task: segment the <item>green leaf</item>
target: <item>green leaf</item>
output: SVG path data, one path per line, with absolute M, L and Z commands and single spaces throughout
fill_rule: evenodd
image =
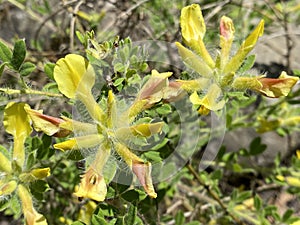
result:
M 10 62 L 11 60 L 12 55 L 12 51 L 3 43 L 0 40 L 0 59 L 4 62 Z
M 26 76 L 30 74 L 30 73 L 36 69 L 36 67 L 33 63 L 29 62 L 26 62 L 22 64 L 19 70 L 21 76 Z
M 262 200 L 257 194 L 254 198 L 254 206 L 257 211 L 260 211 L 262 206 Z
M 252 155 L 256 155 L 260 154 L 266 150 L 267 146 L 267 145 L 261 143 L 261 138 L 259 137 L 255 137 L 257 138 L 254 138 L 250 144 L 249 154 Z
M 185 218 L 183 213 L 180 209 L 180 212 L 179 210 L 175 217 L 175 225 L 184 225 L 185 223 Z
M 44 71 L 47 76 L 52 80 L 54 80 L 54 76 L 53 76 L 55 64 L 53 63 L 46 63 L 44 67 Z
M 221 170 L 215 170 L 211 175 L 211 179 L 214 180 L 220 180 L 222 178 L 223 174 Z
M 124 78 L 119 78 L 114 81 L 114 86 L 118 86 L 122 84 L 122 82 L 126 79 Z
M 287 212 L 286 210 L 282 217 L 282 222 L 285 222 L 290 219 L 291 216 L 293 215 L 294 211 L 293 209 L 287 209 Z
M 201 223 L 197 221 L 192 221 L 190 222 L 184 225 L 201 225 Z
M 252 192 L 250 191 L 244 191 L 241 193 L 239 193 L 236 199 L 237 204 L 238 202 L 242 202 L 251 197 L 252 196 Z
M 85 224 L 79 221 L 76 221 L 71 224 L 72 225 L 85 225 Z
M 5 62 L 1 64 L 0 67 L 0 78 L 2 74 L 6 65 L 9 63 Z
M 21 40 L 16 41 L 14 47 L 12 56 L 11 60 L 11 64 L 12 66 L 15 70 L 19 70 L 21 66 L 25 59 L 26 53 L 26 49 L 25 40 L 23 39 L 19 39 Z
M 98 215 L 93 214 L 92 216 L 91 223 L 92 221 L 92 225 L 107 225 L 107 224 L 106 220 L 102 217 L 101 217 Z
M 247 57 L 243 63 L 239 70 L 240 73 L 243 73 L 249 70 L 253 67 L 254 63 L 255 63 L 256 57 L 255 55 L 251 55 Z
M 137 215 L 137 210 L 136 206 L 135 206 L 132 204 L 130 204 L 127 214 L 126 213 L 124 220 L 125 218 L 125 224 L 128 225 L 133 225 L 135 224 L 135 220 Z
M 145 192 L 138 190 L 139 189 L 133 190 L 134 189 L 127 191 L 121 195 L 122 198 L 129 202 L 137 202 L 145 198 L 146 196 Z
M 117 72 L 125 72 L 126 68 L 122 63 L 116 63 L 114 66 L 114 71 Z
M 165 104 L 160 107 L 156 109 L 156 112 L 161 115 L 166 115 L 171 113 L 172 111 L 172 109 L 170 105 L 169 104 Z
M 49 190 L 50 188 L 47 182 L 43 180 L 38 180 L 36 181 L 31 183 L 31 190 L 33 190 L 35 192 L 39 193 L 43 193 Z

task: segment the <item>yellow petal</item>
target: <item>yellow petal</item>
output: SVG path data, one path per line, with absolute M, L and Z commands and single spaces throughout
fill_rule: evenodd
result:
M 24 107 L 27 113 L 30 117 L 33 123 L 34 129 L 39 132 L 41 131 L 48 135 L 49 136 L 63 137 L 67 136 L 71 133 L 71 129 L 66 129 L 60 128 L 60 124 L 66 122 L 62 119 L 45 115 L 40 111 L 35 110 L 31 109 L 30 109 L 29 105 L 28 107 Z
M 222 99 L 222 92 L 220 88 L 217 84 L 212 84 L 209 88 L 206 95 L 201 99 L 197 94 L 195 91 L 190 97 L 190 100 L 193 104 L 198 105 L 204 106 L 206 108 L 214 111 L 222 109 L 224 107 L 225 103 L 224 99 Z
M 88 225 L 92 223 L 91 222 L 92 216 L 95 211 L 97 207 L 97 204 L 93 201 L 89 201 L 81 207 L 79 213 L 78 220 Z
M 87 170 L 87 171 L 83 176 L 80 184 L 78 190 L 75 191 L 74 195 L 75 195 L 80 198 L 87 198 L 92 199 L 96 201 L 104 201 L 107 191 L 106 183 L 105 182 L 104 177 L 91 167 Z
M 152 183 L 151 172 L 151 163 L 149 162 L 144 163 L 138 162 L 133 161 L 132 168 L 133 173 L 136 175 L 140 183 L 143 187 L 147 194 L 152 198 L 156 198 L 157 196 Z
M 83 94 L 83 95 L 91 90 L 94 84 L 95 80 L 95 76 L 94 71 L 92 67 L 82 56 L 74 54 L 68 54 L 65 58 L 59 59 L 56 64 L 54 68 L 54 78 L 58 85 L 59 91 L 69 98 L 75 98 L 76 94 Z
M 38 213 L 33 206 L 32 198 L 31 195 L 26 187 L 21 184 L 19 185 L 18 186 L 18 195 L 21 201 L 23 213 L 25 218 L 26 224 L 27 225 L 46 225 L 48 224 L 44 216 L 43 215 Z
M 210 80 L 206 78 L 197 78 L 199 79 L 191 80 L 177 80 L 175 81 L 181 84 L 181 88 L 189 92 L 200 91 L 206 89 L 209 84 L 210 84 Z
M 151 163 L 147 162 L 145 162 L 140 158 L 129 150 L 126 146 L 120 143 L 115 143 L 114 147 L 116 151 L 123 159 L 132 170 L 135 175 L 136 175 L 139 181 L 144 188 L 147 193 L 150 197 L 154 198 L 158 197 L 154 190 L 153 183 L 152 185 L 151 170 Z
M 64 151 L 67 150 L 76 150 L 95 147 L 103 142 L 103 136 L 99 134 L 91 134 L 89 135 L 81 136 L 70 139 L 66 141 L 54 144 L 54 148 Z
M 200 56 L 196 54 L 192 51 L 186 48 L 178 42 L 175 43 L 178 49 L 178 51 L 182 59 L 188 67 L 195 71 L 196 72 L 201 76 L 208 78 L 211 78 L 212 76 L 213 70 L 207 64 Z
M 129 136 L 132 136 L 130 135 L 136 136 L 149 137 L 154 134 L 161 132 L 162 128 L 164 124 L 163 122 L 158 122 L 156 123 L 142 124 L 134 125 L 134 126 L 118 128 L 115 133 L 116 137 L 119 139 L 126 141 L 131 138 L 134 138 Z
M 298 220 L 294 222 L 289 225 L 300 225 L 300 220 Z M 300 5 L 299 4 L 299 6 L 300 6 Z
M 300 159 L 300 150 L 297 150 L 296 153 L 297 158 Z
M 236 54 L 233 56 L 225 67 L 224 70 L 224 74 L 235 72 L 239 69 L 242 64 L 244 60 L 248 54 L 254 47 L 259 37 L 262 36 L 264 29 L 264 22 L 262 19 L 255 29 L 246 39 L 242 44 Z
M 262 88 L 262 84 L 261 83 L 258 79 L 257 77 L 239 77 L 235 78 L 231 86 L 236 89 L 239 90 L 253 89 L 258 90 Z
M 98 201 L 102 201 L 105 199 L 107 191 L 105 180 L 102 174 L 103 169 L 110 155 L 110 146 L 101 145 L 98 150 L 94 160 L 85 173 L 82 178 L 78 190 L 76 190 L 74 194 L 78 197 L 83 198 L 87 198 L 92 199 Z
M 158 123 L 146 124 L 140 124 L 132 126 L 130 128 L 134 135 L 140 135 L 146 137 L 148 137 L 154 134 L 161 132 L 161 130 L 164 124 L 163 122 L 156 122 Z
M 23 173 L 20 175 L 19 179 L 24 182 L 30 182 L 35 181 L 41 179 L 43 179 L 49 176 L 50 176 L 50 168 L 48 167 L 46 168 L 40 168 L 34 169 L 29 172 Z
M 47 177 L 50 176 L 50 168 L 48 167 L 46 168 L 39 168 L 31 170 L 30 174 L 31 173 L 36 179 L 42 179 Z
M 12 171 L 11 163 L 9 159 L 0 151 L 0 172 L 11 173 Z
M 289 176 L 287 177 L 286 178 L 286 182 L 291 186 L 298 187 L 299 189 L 300 185 L 300 178 L 296 177 Z
M 207 50 L 204 44 L 203 40 L 204 34 L 205 36 L 206 28 L 205 23 L 203 18 L 200 6 L 197 4 L 193 4 L 191 5 L 183 8 L 181 12 L 180 23 L 181 27 L 181 31 L 184 43 L 197 53 L 210 68 L 213 68 L 215 64 Z
M 257 79 L 262 85 L 263 86 L 259 89 L 254 89 L 257 91 L 269 97 L 276 98 L 282 96 L 287 96 L 291 90 L 294 85 L 296 84 L 299 79 L 298 77 L 288 75 L 284 72 L 283 71 L 279 77 L 280 78 L 268 78 L 262 77 Z
M 17 187 L 17 182 L 14 180 L 12 180 L 8 182 L 1 185 L 0 188 L 0 196 L 9 195 L 13 192 L 14 192 Z
M 228 61 L 231 48 L 234 37 L 234 33 L 235 31 L 234 26 L 232 21 L 229 17 L 223 16 L 222 17 L 220 23 L 220 40 L 221 54 L 220 58 L 221 62 L 221 69 L 223 69 L 225 65 L 226 65 Z
M 139 91 L 138 96 L 138 100 L 146 99 L 150 99 L 158 93 L 159 94 L 162 92 L 163 88 L 167 87 L 168 83 L 168 79 L 166 79 L 172 75 L 172 72 L 159 73 L 157 70 L 152 70 L 151 73 L 151 75 L 149 79 L 143 86 L 141 90 Z M 161 97 L 156 101 L 158 101 L 163 97 Z M 152 99 L 151 103 L 155 103 Z
M 24 108 L 24 107 L 28 105 L 24 103 L 19 103 L 9 102 L 5 108 L 4 113 L 4 118 L 3 122 L 6 132 L 7 132 L 13 135 L 14 139 L 14 144 L 13 157 L 16 161 L 20 167 L 22 167 L 24 163 L 25 157 L 25 153 L 24 144 L 25 140 L 30 134 L 32 130 L 30 123 L 29 118 Z
M 193 4 L 192 5 L 182 8 L 181 13 L 180 19 L 181 31 L 183 39 L 187 42 L 191 40 L 196 40 L 203 39 L 204 36 L 206 31 L 206 27 L 202 14 L 202 12 L 199 4 Z
M 107 127 L 112 128 L 116 125 L 117 121 L 116 108 L 116 104 L 114 95 L 112 91 L 111 90 L 108 92 L 107 107 Z

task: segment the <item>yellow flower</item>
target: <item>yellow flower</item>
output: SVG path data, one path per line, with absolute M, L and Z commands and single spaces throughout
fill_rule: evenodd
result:
M 1 152 L 0 153 L 0 172 L 11 173 L 12 171 L 11 163 L 9 159 Z
M 91 167 L 87 170 L 87 172 L 83 175 L 79 188 L 75 191 L 74 195 L 75 195 L 80 198 L 89 198 L 98 201 L 104 201 L 107 191 L 106 183 L 105 182 L 104 177 Z
M 50 168 L 48 167 L 46 168 L 40 168 L 34 169 L 29 172 L 22 173 L 20 176 L 20 180 L 24 182 L 32 182 L 37 180 L 46 178 L 46 177 L 50 176 Z
M 94 99 L 91 90 L 94 85 L 95 81 L 95 73 L 91 64 L 86 61 L 82 56 L 74 54 L 70 54 L 63 58 L 58 60 L 54 69 L 54 78 L 58 85 L 58 89 L 67 97 L 73 99 L 77 99 L 84 103 L 90 115 L 96 120 L 105 120 L 104 113 Z
M 25 159 L 25 151 L 24 146 L 25 140 L 30 134 L 32 130 L 29 118 L 24 108 L 28 104 L 22 103 L 9 102 L 5 108 L 4 113 L 4 118 L 3 122 L 5 129 L 9 134 L 13 135 L 14 139 L 13 159 L 16 160 L 17 164 L 21 167 L 23 166 Z
M 75 135 L 71 138 L 63 142 L 54 144 L 54 148 L 61 150 L 83 150 L 83 155 L 85 155 L 84 149 L 94 149 L 98 147 L 95 155 L 87 155 L 89 163 L 88 167 L 75 193 L 76 197 L 93 199 L 97 201 L 104 201 L 107 191 L 106 182 L 103 174 L 105 166 L 108 162 L 111 153 L 111 149 L 115 149 L 136 176 L 150 197 L 156 197 L 151 176 L 151 164 L 143 160 L 132 152 L 126 145 L 131 138 L 146 138 L 161 132 L 163 126 L 163 122 L 134 124 L 135 117 L 141 112 L 156 103 L 164 99 L 167 99 L 173 95 L 168 88 L 168 78 L 173 74 L 169 72 L 161 73 L 153 69 L 148 80 L 141 89 L 132 105 L 126 111 L 118 112 L 117 102 L 112 91 L 108 91 L 105 113 L 100 107 L 91 94 L 91 89 L 94 83 L 94 76 L 89 68 L 89 63 L 85 61 L 83 57 L 71 54 L 62 59 L 57 62 L 54 72 L 54 77 L 58 84 L 59 90 L 69 98 L 74 98 L 82 102 L 91 116 L 95 121 L 91 123 L 80 122 L 62 117 L 62 119 L 51 117 L 44 115 L 39 111 L 31 110 L 27 110 L 35 124 L 36 129 L 44 131 L 50 134 L 55 135 L 62 130 L 72 131 Z M 45 124 L 49 125 L 47 130 Z
M 65 120 L 58 118 L 45 115 L 41 111 L 33 110 L 28 105 L 25 109 L 27 113 L 30 117 L 33 123 L 33 125 L 36 131 L 42 131 L 49 136 L 62 137 L 68 136 L 71 132 L 72 130 L 72 126 L 67 129 L 62 128 L 59 124 L 65 123 Z
M 47 222 L 44 216 L 43 215 L 38 213 L 33 206 L 33 204 L 31 196 L 28 189 L 24 186 L 21 184 L 19 185 L 18 186 L 18 195 L 21 201 L 23 213 L 24 213 L 25 220 L 27 225 L 47 225 Z
M 14 180 L 10 180 L 12 181 L 5 182 L 1 183 L 3 182 L 0 182 L 0 196 L 10 195 L 13 191 L 14 192 L 17 187 L 17 182 Z
M 289 93 L 292 87 L 296 84 L 299 79 L 298 77 L 292 76 L 287 75 L 285 72 L 282 72 L 280 76 L 277 78 L 268 78 L 264 77 L 258 78 L 258 80 L 262 85 L 263 86 L 259 89 L 254 89 L 257 91 L 269 97 L 276 98 L 282 96 L 287 96 Z
M 225 100 L 223 99 L 222 98 L 222 92 L 218 85 L 216 84 L 212 84 L 209 88 L 206 95 L 202 98 L 201 99 L 195 91 L 190 97 L 191 102 L 195 105 L 198 105 L 203 106 L 208 109 L 211 110 L 215 111 L 223 108 L 225 104 Z
M 206 32 L 206 27 L 200 6 L 196 4 L 192 4 L 183 8 L 181 12 L 180 21 L 183 42 L 187 47 L 177 42 L 175 43 L 179 53 L 186 66 L 198 73 L 199 77 L 194 80 L 184 81 L 175 81 L 179 83 L 184 90 L 192 93 L 191 100 L 193 104 L 200 105 L 199 112 L 206 114 L 211 110 L 219 110 L 223 108 L 225 102 L 219 97 L 224 98 L 227 92 L 232 88 L 239 90 L 251 89 L 270 97 L 278 97 L 287 95 L 298 80 L 299 78 L 288 76 L 284 73 L 277 79 L 261 77 L 240 77 L 236 73 L 242 65 L 247 56 L 254 47 L 258 39 L 264 33 L 264 22 L 262 19 L 257 26 L 241 45 L 236 53 L 231 58 L 230 56 L 235 30 L 233 22 L 229 17 L 223 16 L 220 21 L 220 51 L 218 51 L 214 61 L 203 43 L 203 39 Z M 208 89 L 207 95 L 200 99 L 196 92 L 204 92 Z M 210 84 L 214 87 L 209 88 Z
M 110 147 L 104 144 L 99 147 L 95 157 L 93 161 L 85 173 L 82 177 L 81 182 L 78 189 L 74 194 L 78 197 L 81 198 L 89 198 L 98 201 L 102 201 L 104 200 L 106 196 L 107 190 L 106 184 L 103 175 L 103 169 L 108 160 L 108 159 L 110 155 Z

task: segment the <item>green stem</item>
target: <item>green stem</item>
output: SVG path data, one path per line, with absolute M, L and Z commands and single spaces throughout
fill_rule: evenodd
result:
M 210 185 L 205 184 L 205 182 L 198 174 L 191 165 L 192 164 L 187 164 L 186 166 L 187 168 L 193 175 L 199 183 L 201 185 L 202 185 L 212 198 L 218 203 L 225 213 L 231 217 L 237 224 L 244 225 L 245 223 L 243 222 L 238 218 L 230 212 L 228 211 L 227 207 L 222 201 L 216 192 L 212 190 L 209 186 Z
M 2 92 L 9 95 L 18 94 L 28 94 L 39 95 L 43 95 L 51 97 L 63 97 L 63 95 L 61 94 L 52 93 L 48 92 L 40 91 L 31 89 L 19 90 L 7 88 L 0 88 L 0 92 Z

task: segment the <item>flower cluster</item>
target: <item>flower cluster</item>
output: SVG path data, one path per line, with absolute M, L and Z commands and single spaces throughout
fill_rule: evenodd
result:
M 21 203 L 23 212 L 25 219 L 27 225 L 46 225 L 47 223 L 45 217 L 37 212 L 34 207 L 32 198 L 29 187 L 30 182 L 45 178 L 50 175 L 50 168 L 42 168 L 26 169 L 26 156 L 24 144 L 27 137 L 31 134 L 32 130 L 30 123 L 30 120 L 25 110 L 29 110 L 30 109 L 29 105 L 22 103 L 17 103 L 11 102 L 6 107 L 4 111 L 4 121 L 3 121 L 6 132 L 12 135 L 14 139 L 14 145 L 12 155 L 7 154 L 7 155 L 0 151 L 0 162 L 1 160 L 0 169 L 0 195 L 2 199 L 16 193 Z
M 186 65 L 197 73 L 199 77 L 193 80 L 183 81 L 179 80 L 181 87 L 187 91 L 192 93 L 190 97 L 191 102 L 195 105 L 200 106 L 199 113 L 206 114 L 211 110 L 215 111 L 223 108 L 226 101 L 225 95 L 230 89 L 239 90 L 243 90 L 250 89 L 260 93 L 268 97 L 275 98 L 282 96 L 286 96 L 299 79 L 298 77 L 289 76 L 284 72 L 277 78 L 270 78 L 263 76 L 240 75 L 238 71 L 241 67 L 247 56 L 254 47 L 259 37 L 263 34 L 264 26 L 264 22 L 262 19 L 254 30 L 245 40 L 241 45 L 235 54 L 231 57 L 231 49 L 234 38 L 235 29 L 232 20 L 224 15 L 220 22 L 220 49 L 214 59 L 209 53 L 203 41 L 206 31 L 206 27 L 199 4 L 193 4 L 183 8 L 181 12 L 180 22 L 183 42 L 188 48 L 184 47 L 181 43 L 176 42 L 179 53 Z M 198 95 L 201 94 L 205 93 L 203 97 Z
M 67 150 L 79 150 L 93 148 L 98 149 L 81 180 L 78 190 L 76 190 L 75 195 L 81 198 L 89 198 L 98 201 L 104 201 L 107 191 L 107 183 L 103 174 L 104 167 L 113 151 L 119 155 L 129 167 L 136 176 L 148 195 L 154 199 L 157 195 L 152 184 L 151 173 L 151 162 L 146 162 L 134 153 L 126 143 L 133 137 L 142 138 L 146 138 L 161 132 L 163 126 L 163 122 L 148 123 L 142 123 L 134 124 L 136 116 L 141 112 L 159 101 L 163 98 L 168 98 L 169 94 L 165 91 L 168 86 L 168 78 L 173 73 L 159 73 L 154 69 L 149 79 L 138 93 L 136 99 L 126 110 L 122 111 L 118 110 L 116 97 L 111 90 L 108 93 L 106 104 L 106 110 L 103 110 L 94 98 L 91 91 L 95 81 L 95 73 L 92 66 L 82 56 L 74 54 L 70 54 L 58 61 L 54 69 L 54 77 L 58 85 L 60 92 L 70 99 L 79 100 L 85 107 L 93 121 L 90 123 L 73 120 L 65 117 L 59 118 L 48 116 L 37 110 L 26 109 L 33 122 L 34 128 L 38 131 L 42 131 L 52 136 L 64 137 L 72 133 L 76 136 L 63 142 L 55 144 L 54 148 L 64 151 Z

